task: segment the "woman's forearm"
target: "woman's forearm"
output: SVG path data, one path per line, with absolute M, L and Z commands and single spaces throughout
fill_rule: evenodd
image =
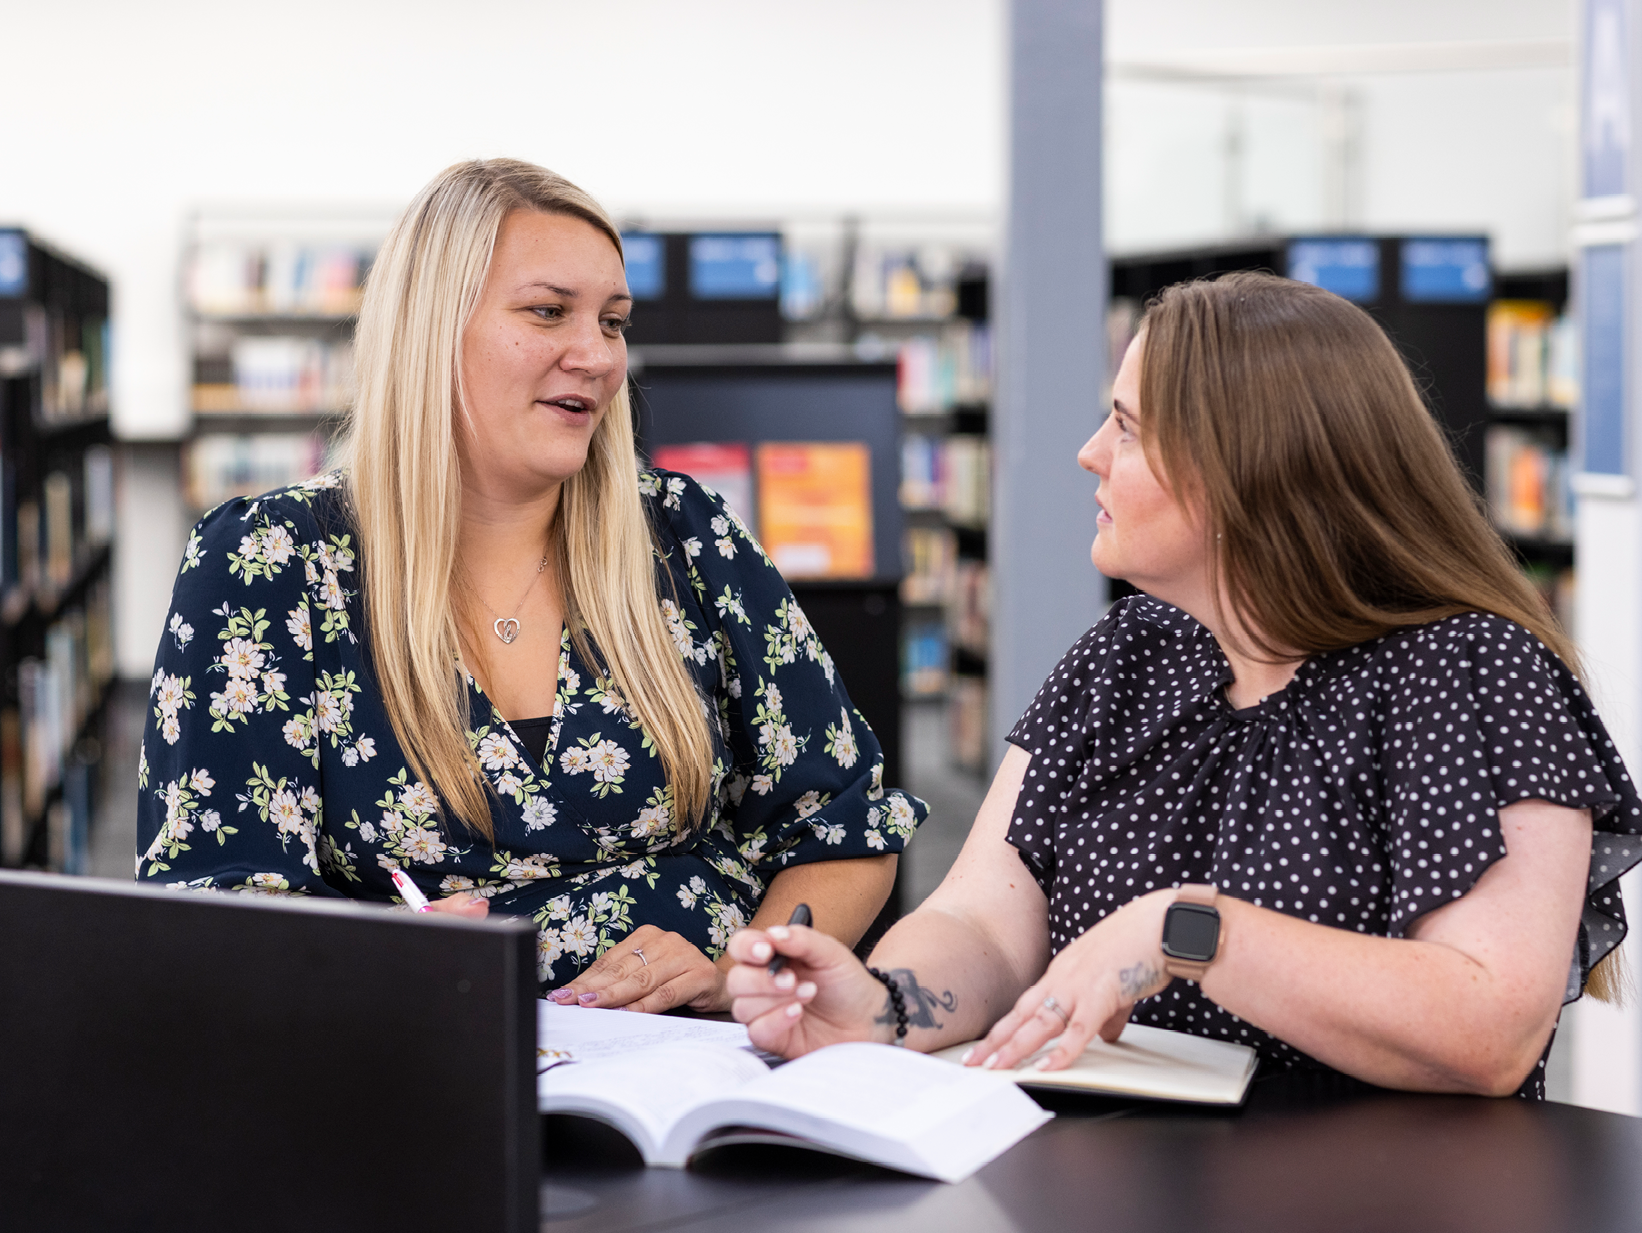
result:
M 775 875 L 752 921 L 752 927 L 762 929 L 787 922 L 794 907 L 801 903 L 808 904 L 813 914 L 813 926 L 853 948 L 883 908 L 893 887 L 898 861 L 897 854 L 887 855 L 808 863 L 785 869 Z
M 1013 955 L 977 921 L 930 903 L 897 923 L 873 951 L 868 962 L 897 981 L 910 1019 L 906 1046 L 927 1052 L 978 1038 L 1001 1016 L 1042 969 L 1042 957 Z
M 1330 1066 L 1376 1084 L 1403 1089 L 1477 1092 L 1501 1096 L 1515 1090 L 1535 1063 L 1556 1020 L 1557 998 L 1523 998 L 1512 980 L 1447 944 L 1372 936 L 1303 921 L 1240 901 L 1222 898 L 1220 905 L 1225 925 L 1225 949 L 1205 976 L 1203 991 L 1221 1007 Z

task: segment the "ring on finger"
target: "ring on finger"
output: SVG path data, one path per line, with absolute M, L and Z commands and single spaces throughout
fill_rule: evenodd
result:
M 648 966 L 648 961 L 641 948 L 635 948 L 633 953 L 639 957 L 643 966 Z
M 1061 1006 L 1053 995 L 1047 995 L 1042 1002 L 1042 1008 L 1050 1011 L 1059 1016 L 1064 1024 L 1069 1024 L 1069 1016 L 1066 1010 Z

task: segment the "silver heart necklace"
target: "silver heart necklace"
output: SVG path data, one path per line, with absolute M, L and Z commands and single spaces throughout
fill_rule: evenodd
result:
M 497 637 L 505 644 L 511 645 L 521 633 L 521 624 L 517 615 L 530 595 L 545 568 L 549 555 L 545 551 L 526 591 L 516 605 L 516 615 L 512 617 L 502 617 L 484 601 L 483 595 L 479 595 L 481 603 L 494 616 L 493 629 Z

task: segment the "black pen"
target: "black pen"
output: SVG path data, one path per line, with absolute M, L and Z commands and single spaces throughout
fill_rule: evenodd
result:
M 807 904 L 800 903 L 795 907 L 787 924 L 808 926 L 812 925 L 812 914 Z M 768 973 L 773 976 L 780 972 L 786 964 L 786 957 L 777 953 L 768 964 Z

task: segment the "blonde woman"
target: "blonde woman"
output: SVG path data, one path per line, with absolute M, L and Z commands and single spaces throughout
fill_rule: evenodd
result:
M 1100 479 L 1093 562 L 1146 593 L 1120 602 L 1068 652 L 1021 719 L 963 852 L 944 884 L 873 951 L 876 976 L 830 940 L 805 929 L 748 930 L 733 939 L 735 1011 L 760 1046 L 792 1056 L 837 1040 L 874 1038 L 928 1050 L 983 1036 L 969 1063 L 1011 1068 L 1059 1037 L 1041 1065 L 1065 1067 L 1096 1034 L 1113 1041 L 1128 1020 L 1255 1046 L 1265 1068 L 1334 1071 L 1389 1088 L 1544 1097 L 1544 1062 L 1562 1005 L 1586 992 L 1613 998 L 1616 948 L 1627 930 L 1617 879 L 1642 857 L 1642 802 L 1574 671 L 1573 649 L 1481 513 L 1395 348 L 1367 313 L 1320 289 L 1255 273 L 1171 287 L 1151 308 L 1114 381 L 1112 413 L 1078 457 Z M 794 960 L 778 977 L 763 966 L 776 948 Z
M 749 532 L 715 495 L 685 477 L 641 468 L 634 454 L 623 335 L 631 308 L 617 230 L 596 202 L 562 178 L 530 164 L 498 159 L 451 166 L 420 193 L 390 234 L 369 277 L 357 335 L 360 389 L 351 429 L 351 468 L 206 514 L 187 545 L 158 659 L 140 769 L 139 878 L 181 887 L 400 901 L 391 876 L 405 872 L 441 911 L 526 914 L 540 929 L 540 979 L 558 1001 L 600 1006 L 724 1008 L 727 939 L 741 925 L 782 921 L 801 900 L 830 935 L 852 946 L 886 900 L 898 855 L 923 815 L 920 802 L 883 786 L 879 748 L 790 592 Z

